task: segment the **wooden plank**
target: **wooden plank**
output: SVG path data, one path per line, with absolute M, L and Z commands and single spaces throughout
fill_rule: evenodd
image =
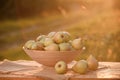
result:
M 103 65 L 107 67 L 103 68 L 102 68 L 95 71 L 90 71 L 84 75 L 76 74 L 76 76 L 72 77 L 71 76 L 71 80 L 120 80 L 120 63 L 118 62 L 100 62 L 99 65 Z
M 68 70 L 68 72 L 67 73 L 62 75 L 58 74 L 53 70 L 55 69 L 51 67 L 47 67 L 39 64 L 33 61 L 13 61 L 13 63 L 18 63 L 24 65 L 32 66 L 36 68 L 27 67 L 29 68 L 27 69 L 20 70 L 16 71 L 12 71 L 7 73 L 1 73 L 0 71 L 0 80 L 67 80 L 65 79 L 74 80 L 120 80 L 120 62 L 99 62 L 99 66 L 103 66 L 101 67 L 99 67 L 99 69 L 95 71 L 89 71 L 85 74 L 81 75 L 82 74 L 78 74 L 72 71 L 73 70 Z M 74 63 L 70 64 L 69 65 L 70 68 Z M 11 62 L 10 64 L 12 64 Z M 9 67 L 11 67 L 10 65 Z
M 29 76 L 21 75 L 0 75 L 0 80 L 52 80 L 50 78 L 42 77 Z

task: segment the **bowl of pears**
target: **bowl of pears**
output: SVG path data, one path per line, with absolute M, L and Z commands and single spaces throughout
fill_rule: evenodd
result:
M 40 35 L 34 40 L 30 40 L 26 41 L 26 42 L 23 47 L 23 49 L 27 55 L 31 57 L 34 61 L 38 61 L 37 62 L 46 66 L 54 67 L 53 66 L 57 63 L 55 62 L 61 61 L 61 60 L 66 62 L 67 63 L 68 63 L 74 60 L 77 55 L 80 54 L 81 48 L 82 50 L 81 38 L 77 38 L 73 39 L 72 38 L 70 33 L 66 31 L 60 31 L 56 32 L 51 32 L 46 35 Z

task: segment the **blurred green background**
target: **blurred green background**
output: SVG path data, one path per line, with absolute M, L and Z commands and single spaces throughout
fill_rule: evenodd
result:
M 80 53 L 78 57 L 76 58 L 77 60 L 81 59 L 85 59 L 91 54 L 95 56 L 99 61 L 120 61 L 120 9 L 120 0 L 0 0 L 0 47 L 1 45 L 0 52 L 0 60 L 8 59 L 10 60 L 14 60 L 25 59 L 30 60 L 30 59 L 25 53 L 22 49 L 22 47 L 27 40 L 34 39 L 41 34 L 47 34 L 52 31 L 62 31 L 62 30 L 70 32 L 74 37 L 80 37 L 82 38 L 84 42 L 83 42 L 86 49 Z

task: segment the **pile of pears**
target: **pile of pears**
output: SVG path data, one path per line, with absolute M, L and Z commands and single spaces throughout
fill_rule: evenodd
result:
M 30 40 L 26 42 L 24 46 L 26 49 L 33 50 L 50 51 L 72 51 L 81 49 L 82 45 L 81 47 L 81 38 L 77 38 L 72 40 L 71 38 L 71 34 L 69 32 L 65 31 L 60 31 L 58 32 L 51 32 L 46 35 L 41 35 L 36 38 L 36 40 Z
M 98 62 L 95 58 L 95 57 L 91 55 L 86 59 L 88 60 L 82 60 L 76 61 L 78 62 L 74 64 L 72 68 L 72 69 L 75 73 L 84 74 L 88 72 L 86 71 L 93 71 L 97 70 L 98 66 L 99 66 Z M 58 74 L 62 74 L 66 73 L 68 69 L 67 64 L 63 61 L 58 61 L 55 65 L 55 70 Z

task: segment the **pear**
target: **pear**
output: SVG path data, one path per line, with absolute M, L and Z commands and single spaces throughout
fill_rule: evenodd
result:
M 72 68 L 73 71 L 78 73 L 81 74 L 85 74 L 87 71 L 88 65 L 86 61 L 85 60 L 81 60 L 77 62 Z
M 57 32 L 51 32 L 47 35 L 48 36 L 46 37 L 53 38 L 56 33 Z
M 64 41 L 67 42 L 69 41 L 71 36 L 70 33 L 69 33 L 65 31 L 63 31 Z
M 31 47 L 32 50 L 37 50 L 37 48 L 38 48 L 36 43 L 33 43 Z
M 44 45 L 40 42 L 36 42 L 32 44 L 31 49 L 34 50 L 44 50 Z
M 45 51 L 59 51 L 59 46 L 57 44 L 53 43 L 54 44 L 51 44 L 43 49 L 47 50 Z
M 68 43 L 60 43 L 59 45 L 60 51 L 70 51 L 71 49 L 71 45 Z
M 87 60 L 88 66 L 89 69 L 92 70 L 96 70 L 98 67 L 98 61 L 94 58 L 96 57 L 94 57 L 91 55 L 90 55 Z
M 25 48 L 30 49 L 31 49 L 33 43 L 34 45 L 35 41 L 34 40 L 30 40 L 26 42 L 24 46 Z
M 60 31 L 62 32 L 57 32 L 54 36 L 53 38 L 56 43 L 68 42 L 70 39 L 70 34 L 69 33 L 65 31 Z
M 71 46 L 71 51 L 75 51 L 76 49 L 72 46 L 71 42 L 72 44 L 72 40 L 69 40 L 68 42 Z
M 86 60 L 80 60 L 83 61 L 87 64 L 88 67 L 88 64 Z
M 44 50 L 44 46 L 43 43 L 39 42 L 36 42 L 37 46 L 37 49 L 40 50 Z
M 41 35 L 37 37 L 36 40 L 37 41 L 42 42 L 40 43 L 44 43 L 46 36 L 45 35 Z
M 58 32 L 54 35 L 53 39 L 56 43 L 60 43 L 64 42 L 64 37 L 63 32 Z
M 82 47 L 81 43 L 81 39 L 79 37 L 78 39 L 74 39 L 71 43 L 73 47 L 74 48 L 78 50 Z
M 45 38 L 44 43 L 45 46 L 49 46 L 49 45 L 54 43 L 54 41 L 50 38 Z
M 67 72 L 67 64 L 63 61 L 59 61 L 55 64 L 55 68 L 54 66 L 56 72 L 59 74 L 63 74 Z
M 68 43 L 72 44 L 72 40 L 69 40 Z

